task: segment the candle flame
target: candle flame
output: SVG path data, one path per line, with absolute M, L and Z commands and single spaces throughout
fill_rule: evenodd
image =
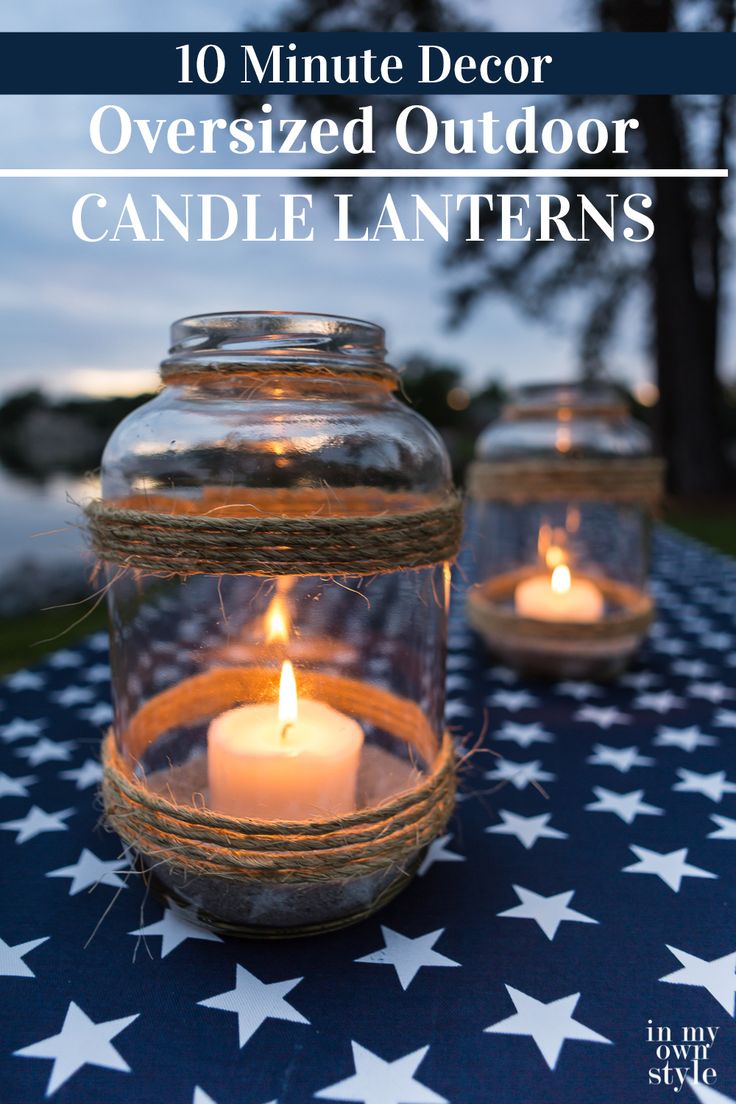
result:
M 570 451 L 572 446 L 572 436 L 570 427 L 564 424 L 557 427 L 555 438 L 555 447 L 557 451 L 564 454 Z
M 266 629 L 266 639 L 268 643 L 281 642 L 287 641 L 289 636 L 289 614 L 283 598 L 277 594 L 272 600 L 265 615 Z
M 564 594 L 570 591 L 571 585 L 571 575 L 569 567 L 564 564 L 560 564 L 554 568 L 551 578 L 551 587 L 553 591 L 558 594 Z
M 296 723 L 298 714 L 298 701 L 295 675 L 292 663 L 288 660 L 284 660 L 281 671 L 278 710 L 278 721 L 283 733 L 286 727 Z
M 552 545 L 545 551 L 545 562 L 547 567 L 551 570 L 555 569 L 559 566 L 565 564 L 566 560 L 566 554 L 563 548 L 557 545 Z
M 537 548 L 538 554 L 541 558 L 545 557 L 550 545 L 551 539 L 551 527 L 548 522 L 543 522 L 540 526 L 538 534 Z

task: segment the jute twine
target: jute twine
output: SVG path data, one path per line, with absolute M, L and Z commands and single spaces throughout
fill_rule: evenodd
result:
M 341 676 L 314 673 L 304 679 L 304 692 L 383 729 L 409 745 L 426 767 L 416 786 L 396 794 L 384 801 L 340 817 L 317 818 L 307 821 L 268 821 L 227 816 L 190 804 L 176 803 L 149 789 L 133 772 L 132 763 L 160 734 L 180 723 L 193 724 L 241 702 L 275 699 L 278 673 L 266 668 L 215 669 L 188 679 L 151 699 L 134 715 L 122 739 L 127 755 L 120 755 L 112 730 L 103 743 L 103 795 L 107 821 L 127 844 L 153 864 L 164 863 L 186 875 L 206 875 L 223 879 L 271 884 L 344 881 L 396 868 L 399 872 L 414 860 L 418 851 L 441 833 L 453 810 L 455 787 L 454 750 L 448 733 L 439 743 L 425 715 L 416 704 L 384 690 Z
M 365 575 L 424 567 L 454 558 L 458 551 L 462 526 L 461 499 L 453 492 L 443 498 L 379 492 L 366 487 L 335 491 L 245 489 L 227 494 L 210 490 L 195 499 L 178 499 L 172 496 L 138 496 L 93 502 L 85 509 L 92 548 L 99 560 L 160 574 Z
M 522 504 L 526 502 L 584 500 L 637 505 L 649 510 L 655 509 L 662 499 L 664 483 L 664 463 L 660 458 L 647 457 L 584 459 L 571 457 L 555 459 L 529 459 L 489 461 L 476 461 L 470 465 L 467 481 L 468 496 L 477 501 L 496 501 Z
M 547 621 L 517 614 L 510 600 L 518 583 L 536 572 L 532 569 L 523 569 L 497 576 L 469 589 L 467 595 L 467 616 L 472 626 L 491 643 L 501 640 L 505 644 L 530 643 L 553 645 L 578 644 L 582 646 L 609 642 L 613 644 L 624 639 L 644 635 L 652 621 L 654 608 L 652 598 L 645 592 L 635 587 L 606 577 L 586 576 L 577 571 L 576 578 L 589 578 L 600 590 L 610 607 L 601 620 L 593 622 L 577 622 Z

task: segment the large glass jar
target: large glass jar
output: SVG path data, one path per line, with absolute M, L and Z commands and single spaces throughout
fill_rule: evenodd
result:
M 117 768 L 165 799 L 227 817 L 267 822 L 325 823 L 380 806 L 431 778 L 441 749 L 449 560 L 459 524 L 447 452 L 429 424 L 396 398 L 397 374 L 384 360 L 384 333 L 374 324 L 329 316 L 246 312 L 186 318 L 173 324 L 171 353 L 162 365 L 162 392 L 123 421 L 107 444 L 102 463 L 102 502 L 91 516 L 94 547 L 107 565 Z M 236 933 L 307 931 L 354 920 L 405 885 L 421 856 L 415 846 L 402 863 L 371 861 L 364 876 L 327 878 L 309 854 L 304 880 L 281 868 L 271 882 L 246 877 L 220 878 L 179 863 L 163 841 L 160 859 L 144 828 L 142 845 L 129 838 L 162 891 L 210 923 Z M 203 522 L 250 525 L 246 535 L 200 531 Z M 417 548 L 428 517 L 432 547 Z M 434 513 L 449 510 L 440 536 Z M 110 817 L 125 839 L 124 816 Z
M 652 617 L 652 602 L 646 593 L 651 513 L 661 493 L 662 464 L 653 457 L 649 432 L 631 418 L 627 404 L 617 390 L 597 384 L 524 386 L 512 395 L 498 419 L 480 435 L 469 474 L 473 584 L 468 593 L 468 617 L 496 655 L 509 663 L 537 673 L 558 677 L 609 677 L 618 672 L 636 650 Z

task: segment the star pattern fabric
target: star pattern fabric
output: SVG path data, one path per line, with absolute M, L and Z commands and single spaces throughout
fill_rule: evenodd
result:
M 97 1023 L 92 1021 L 78 1005 L 71 1001 L 61 1031 L 57 1034 L 17 1050 L 15 1056 L 29 1058 L 51 1059 L 53 1064 L 46 1091 L 47 1097 L 52 1095 L 78 1071 L 88 1064 L 102 1067 L 106 1069 L 129 1072 L 131 1068 L 111 1042 L 116 1037 L 138 1018 L 137 1014 L 110 1021 Z
M 241 1049 L 268 1018 L 287 1020 L 306 1025 L 308 1020 L 284 998 L 304 979 L 298 978 L 280 982 L 265 983 L 238 963 L 234 988 L 198 1002 L 202 1007 L 235 1013 L 238 1021 L 239 1044 Z
M 362 963 L 393 966 L 402 988 L 406 990 L 422 967 L 456 967 L 461 964 L 432 949 L 443 933 L 442 929 L 414 938 L 403 935 L 382 925 L 381 930 L 385 947 L 355 960 Z
M 611 1043 L 609 1039 L 573 1018 L 573 1013 L 580 997 L 578 993 L 546 1003 L 508 985 L 506 989 L 516 1009 L 515 1014 L 485 1028 L 488 1033 L 530 1036 L 534 1041 L 550 1069 L 555 1069 L 564 1043 L 567 1039 L 598 1043 Z
M 418 877 L 378 914 L 351 928 L 311 939 L 243 942 L 209 930 L 176 900 L 161 900 L 99 820 L 99 739 L 111 713 L 106 634 L 97 633 L 0 682 L 0 843 L 4 891 L 0 896 L 0 987 L 5 1015 L 0 1033 L 0 1101 L 7 1104 L 292 1104 L 322 1099 L 370 1104 L 613 1104 L 649 1104 L 672 1091 L 648 1084 L 648 1069 L 659 1062 L 646 1036 L 649 1025 L 717 1027 L 711 1061 L 719 1076 L 711 1087 L 691 1078 L 673 1100 L 736 1101 L 736 927 L 736 693 L 736 632 L 736 564 L 660 530 L 653 579 L 659 606 L 654 633 L 629 671 L 610 683 L 538 682 L 491 660 L 464 621 L 462 571 L 457 575 L 449 636 L 448 721 L 467 751 L 488 722 L 484 745 L 462 762 L 458 810 L 441 835 L 416 860 Z M 177 677 L 177 649 L 170 645 L 158 655 L 156 677 Z M 181 624 L 182 637 L 199 646 L 207 629 L 204 615 Z M 379 653 L 373 669 L 378 682 L 391 674 L 391 662 Z

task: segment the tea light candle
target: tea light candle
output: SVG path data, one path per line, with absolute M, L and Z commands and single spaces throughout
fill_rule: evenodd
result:
M 284 660 L 281 673 L 279 702 L 245 705 L 230 710 L 213 719 L 208 729 L 208 773 L 211 808 L 232 816 L 271 820 L 301 820 L 348 813 L 355 810 L 357 777 L 364 733 L 356 721 L 325 703 L 308 699 L 298 701 L 293 667 L 289 660 Z
M 558 621 L 587 623 L 599 621 L 604 614 L 604 600 L 600 589 L 589 579 L 573 578 L 567 565 L 559 564 L 550 575 L 545 574 L 535 575 L 519 583 L 515 590 L 514 598 L 516 611 L 519 615 L 546 621 Z

